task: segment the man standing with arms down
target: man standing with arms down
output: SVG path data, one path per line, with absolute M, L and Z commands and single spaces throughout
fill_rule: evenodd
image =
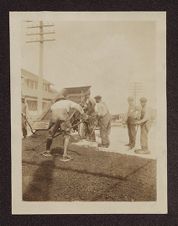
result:
M 52 155 L 50 150 L 52 143 L 52 141 L 55 135 L 59 128 L 62 130 L 64 137 L 64 146 L 63 161 L 67 161 L 71 159 L 70 158 L 67 154 L 67 149 L 69 144 L 71 128 L 70 117 L 70 113 L 73 109 L 77 111 L 82 115 L 84 115 L 84 112 L 81 106 L 78 104 L 70 100 L 66 100 L 64 96 L 60 96 L 56 101 L 51 107 L 52 114 L 49 129 L 49 134 L 47 138 L 46 149 L 46 151 L 42 154 L 47 157 Z
M 98 118 L 99 125 L 100 129 L 101 140 L 101 144 L 97 145 L 100 147 L 108 148 L 110 144 L 109 135 L 110 135 L 111 127 L 111 116 L 109 111 L 106 105 L 102 100 L 102 97 L 100 96 L 95 96 L 96 104 L 95 110 L 97 114 Z
M 128 146 L 129 146 L 129 150 L 133 149 L 135 146 L 136 138 L 137 128 L 136 130 L 136 125 L 135 123 L 139 116 L 138 113 L 138 108 L 135 106 L 134 99 L 133 97 L 128 97 L 128 106 L 129 104 L 128 108 L 127 119 L 126 121 L 128 130 L 129 142 L 129 143 L 125 145 Z
M 136 125 L 140 125 L 141 129 L 141 138 L 140 136 L 141 149 L 135 150 L 135 153 L 140 154 L 149 154 L 150 152 L 148 148 L 148 135 L 152 122 L 152 114 L 151 109 L 147 107 L 147 99 L 145 97 L 141 97 L 143 98 L 140 98 L 141 108 L 141 116 L 140 120 L 136 122 Z

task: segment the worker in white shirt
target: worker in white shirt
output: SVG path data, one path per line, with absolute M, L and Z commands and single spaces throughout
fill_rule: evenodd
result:
M 67 155 L 67 150 L 69 143 L 71 130 L 70 115 L 71 110 L 73 110 L 73 109 L 79 112 L 84 118 L 84 112 L 81 106 L 78 104 L 70 100 L 66 100 L 64 96 L 60 96 L 56 101 L 51 107 L 51 113 L 52 111 L 51 118 L 49 129 L 49 135 L 47 139 L 46 147 L 46 151 L 42 154 L 47 157 L 50 156 L 51 156 L 50 148 L 54 137 L 59 128 L 63 131 L 64 137 L 64 148 L 63 159 L 60 160 L 66 161 L 70 160 L 70 156 Z
M 134 124 L 139 125 L 140 125 L 141 129 L 141 138 L 140 136 L 141 149 L 136 150 L 134 151 L 138 154 L 149 154 L 150 152 L 148 148 L 148 135 L 152 122 L 152 112 L 150 108 L 148 107 L 147 106 L 147 99 L 145 97 L 141 97 L 143 98 L 140 98 L 141 108 L 141 115 L 140 120 L 139 120 Z
M 109 135 L 110 135 L 111 127 L 111 116 L 109 111 L 106 105 L 102 100 L 102 97 L 100 96 L 95 96 L 96 104 L 95 110 L 98 116 L 98 120 L 100 129 L 101 142 L 102 143 L 97 146 L 101 147 L 108 148 L 110 144 Z
M 140 109 L 136 106 L 134 102 L 134 98 L 132 97 L 128 97 L 128 110 L 126 122 L 128 130 L 129 142 L 129 143 L 125 145 L 128 146 L 129 146 L 129 150 L 131 150 L 135 147 L 136 139 L 136 135 L 137 131 L 135 122 L 140 118 Z

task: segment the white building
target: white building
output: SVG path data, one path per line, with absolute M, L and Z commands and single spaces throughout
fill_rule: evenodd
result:
M 25 97 L 26 102 L 28 106 L 28 110 L 30 115 L 33 116 L 37 116 L 38 108 L 37 110 L 38 106 L 39 89 L 38 85 L 39 81 L 39 76 L 36 75 L 24 69 L 21 69 L 21 76 L 22 82 L 21 89 L 22 97 Z M 57 91 L 52 88 L 53 84 L 48 81 L 44 79 L 43 80 L 43 84 L 41 94 L 42 92 L 42 109 L 43 111 L 47 108 L 51 101 L 51 100 L 55 98 L 58 93 Z

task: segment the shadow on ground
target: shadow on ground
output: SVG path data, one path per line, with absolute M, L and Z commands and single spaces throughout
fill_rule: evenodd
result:
M 61 162 L 60 159 L 63 153 L 63 148 L 58 146 L 62 144 L 62 139 L 55 140 L 53 146 L 52 153 L 53 157 L 46 158 L 41 155 L 45 149 L 44 136 L 43 139 L 34 139 L 30 138 L 24 141 L 23 142 L 22 168 L 23 176 L 23 200 L 26 201 L 156 201 L 156 160 L 145 159 L 134 156 L 130 156 L 122 154 L 103 152 L 93 150 L 93 149 L 81 147 L 76 145 L 71 145 L 68 153 L 74 160 L 67 162 Z
M 34 174 L 33 177 L 32 181 L 29 184 L 26 190 L 23 195 L 23 200 L 26 201 L 45 201 L 49 200 L 49 195 L 50 187 L 53 181 L 53 177 L 54 163 L 54 159 L 50 160 L 47 160 L 42 162 L 39 167 Z

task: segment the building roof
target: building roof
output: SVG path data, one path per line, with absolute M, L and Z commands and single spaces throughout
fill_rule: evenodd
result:
M 35 81 L 38 81 L 38 78 L 39 76 L 27 70 L 23 69 L 21 69 L 21 76 L 27 78 L 31 79 Z M 47 83 L 45 84 L 54 85 L 52 83 L 47 80 L 43 78 L 43 82 Z
M 75 94 L 88 91 L 91 87 L 92 86 L 81 86 L 79 87 L 69 87 L 65 88 L 65 92 L 68 94 Z

